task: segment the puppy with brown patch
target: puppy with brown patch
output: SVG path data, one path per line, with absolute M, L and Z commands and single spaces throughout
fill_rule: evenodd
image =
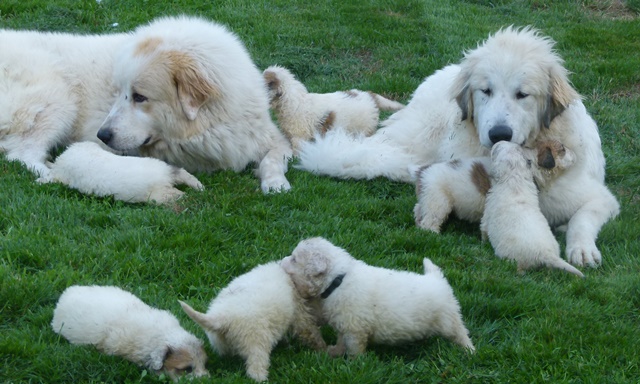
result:
M 316 350 L 325 349 L 326 345 L 313 316 L 287 274 L 278 263 L 272 262 L 256 267 L 247 273 L 237 277 L 212 300 L 207 313 L 200 313 L 181 300 L 180 303 L 186 314 L 203 328 L 215 350 L 221 355 L 240 355 L 245 361 L 247 375 L 257 381 L 267 381 L 271 350 L 290 331 Z
M 287 69 L 279 66 L 270 66 L 263 73 L 269 92 L 271 108 L 275 111 L 280 127 L 291 142 L 295 153 L 299 149 L 300 143 L 313 139 L 316 133 L 323 134 L 333 127 L 341 127 L 351 134 L 368 136 L 374 133 L 378 126 L 380 110 L 389 111 L 396 111 L 402 109 L 404 105 L 371 92 L 366 92 L 355 89 L 325 94 L 310 93 L 302 83 Z
M 205 367 L 207 356 L 200 340 L 182 328 L 176 318 L 170 312 L 150 307 L 134 295 L 119 288 L 111 286 L 71 286 L 64 291 L 56 306 L 51 324 L 54 332 L 58 333 L 74 344 L 90 344 L 106 354 L 121 356 L 156 373 L 164 372 L 174 380 L 185 374 L 195 377 L 208 376 L 208 372 Z
M 439 233 L 442 225 L 452 212 L 460 219 L 476 222 L 482 218 L 485 206 L 485 198 L 491 186 L 489 171 L 491 167 L 491 158 L 482 157 L 438 163 L 421 168 L 417 171 L 416 192 L 418 200 L 414 208 L 414 217 L 417 226 L 423 229 Z M 575 155 L 572 151 L 556 140 L 543 140 L 536 143 L 535 148 L 523 148 L 523 154 L 532 164 L 531 171 L 538 188 L 544 188 L 575 162 Z
M 531 163 L 521 147 L 513 143 L 503 141 L 495 144 L 491 152 L 491 177 L 492 185 L 487 195 L 484 213 L 481 220 L 481 230 L 484 238 L 488 237 L 498 257 L 516 260 L 519 271 L 543 266 L 560 269 L 581 277 L 585 277 L 579 270 L 560 258 L 560 247 L 539 207 L 538 192 Z
M 127 156 L 120 156 L 102 149 L 99 144 L 92 142 L 81 142 L 73 144 L 59 156 L 51 166 L 50 175 L 46 178 L 41 177 L 37 181 L 42 183 L 51 182 L 59 182 L 86 194 L 93 194 L 99 196 L 112 196 L 117 200 L 133 203 L 146 202 L 154 202 L 158 204 L 167 204 L 173 202 L 185 193 L 173 186 L 177 184 L 185 184 L 197 190 L 204 190 L 203 185 L 192 175 L 183 169 L 169 165 L 158 159 Z
M 301 295 L 310 300 L 321 300 L 322 316 L 338 333 L 337 344 L 329 348 L 329 355 L 336 356 L 344 354 L 353 355 L 364 353 L 368 342 L 384 344 L 396 344 L 422 339 L 434 335 L 440 335 L 472 352 L 475 350 L 461 316 L 459 304 L 449 284 L 439 268 L 427 258 L 423 260 L 425 275 L 402 271 L 397 271 L 371 266 L 353 258 L 350 254 L 323 238 L 318 237 L 301 241 L 291 255 L 281 260 L 281 265 L 290 276 Z

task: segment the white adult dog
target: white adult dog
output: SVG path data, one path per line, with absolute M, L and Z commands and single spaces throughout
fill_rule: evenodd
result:
M 343 354 L 354 355 L 364 353 L 368 342 L 384 344 L 395 344 L 422 339 L 434 335 L 440 335 L 473 352 L 474 348 L 460 314 L 460 307 L 451 287 L 439 268 L 426 257 L 423 261 L 425 275 L 402 271 L 396 271 L 370 266 L 354 258 L 345 251 L 320 237 L 301 241 L 290 256 L 284 258 L 281 262 L 282 267 L 291 277 L 297 289 L 303 297 L 312 300 L 321 299 L 322 316 L 338 333 L 337 344 L 329 348 L 329 354 L 336 357 Z
M 258 163 L 257 171 L 263 192 L 291 189 L 285 176 L 288 160 L 292 155 L 290 144 L 271 120 L 267 92 L 262 76 L 241 41 L 224 26 L 191 16 L 161 18 L 130 33 L 99 35 L 80 35 L 26 31 L 0 30 L 0 149 L 11 160 L 19 160 L 41 177 L 49 176 L 45 162 L 51 149 L 77 141 L 102 141 L 116 152 L 128 152 L 158 158 L 192 172 L 225 169 L 241 171 L 251 163 Z
M 94 194 L 100 196 L 112 196 L 117 200 L 133 203 L 144 202 L 154 202 L 160 204 L 166 204 L 171 203 L 180 198 L 184 193 L 173 186 L 177 184 L 185 184 L 193 188 L 200 190 L 204 189 L 201 183 L 192 175 L 183 169 L 169 165 L 158 159 L 116 155 L 103 149 L 96 142 L 79 142 L 71 145 L 61 154 L 51 166 L 51 170 L 49 179 L 39 178 L 38 182 L 59 182 L 86 194 Z
M 148 368 L 157 373 L 163 371 L 175 381 L 182 375 L 190 375 L 194 377 L 209 376 L 205 366 L 207 357 L 201 341 L 181 327 L 177 319 L 170 312 L 150 307 L 132 294 L 117 287 L 109 286 L 70 286 L 62 293 L 56 306 L 51 324 L 53 330 L 74 344 L 88 344 L 93 345 L 102 352 L 123 357 L 137 364 Z
M 341 127 L 351 134 L 370 136 L 378 129 L 380 111 L 397 111 L 403 108 L 403 104 L 388 99 L 380 95 L 355 89 L 324 94 L 310 93 L 304 85 L 286 68 L 279 66 L 270 66 L 264 70 L 263 75 L 268 86 L 271 108 L 275 111 L 279 125 L 291 142 L 295 153 L 299 148 L 301 143 L 313 139 L 316 133 L 323 133 L 334 127 Z
M 288 275 L 276 261 L 255 267 L 247 273 L 237 277 L 213 299 L 206 313 L 200 313 L 181 300 L 180 303 L 186 314 L 203 328 L 215 350 L 221 355 L 240 355 L 245 361 L 247 375 L 257 381 L 267 381 L 271 351 L 289 330 L 303 341 L 315 349 L 325 349 L 326 345 L 310 309 L 298 293 Z
M 589 115 L 575 90 L 571 87 L 562 60 L 553 50 L 553 42 L 531 28 L 517 29 L 508 27 L 492 35 L 481 45 L 467 53 L 461 64 L 448 66 L 428 77 L 417 89 L 408 105 L 388 118 L 374 136 L 362 139 L 354 139 L 340 130 L 332 130 L 312 143 L 305 143 L 300 152 L 300 167 L 313 172 L 348 178 L 369 178 L 384 176 L 397 180 L 412 181 L 416 167 L 450 160 L 489 156 L 490 147 L 498 141 L 509 141 L 530 147 L 536 140 L 556 139 L 576 153 L 576 164 L 539 191 L 540 209 L 552 227 L 568 224 L 566 252 L 567 258 L 574 265 L 598 266 L 601 262 L 601 254 L 595 243 L 599 231 L 606 222 L 618 214 L 620 205 L 604 184 L 605 166 L 597 125 Z
M 579 270 L 560 258 L 560 247 L 538 207 L 538 188 L 535 183 L 531 164 L 522 148 L 514 143 L 503 141 L 495 144 L 491 152 L 491 187 L 487 195 L 484 213 L 481 219 L 481 230 L 483 239 L 489 239 L 498 257 L 516 260 L 519 271 L 544 266 L 563 270 L 581 277 L 585 277 Z

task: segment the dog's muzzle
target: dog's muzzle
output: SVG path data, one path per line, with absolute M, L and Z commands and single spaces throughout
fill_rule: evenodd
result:
M 511 128 L 505 125 L 496 125 L 489 130 L 488 135 L 490 140 L 492 144 L 502 141 L 510 141 L 513 136 L 513 132 Z

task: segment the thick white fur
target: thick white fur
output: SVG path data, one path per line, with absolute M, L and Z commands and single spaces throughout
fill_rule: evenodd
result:
M 270 118 L 267 91 L 261 75 L 240 40 L 223 26 L 194 17 L 168 17 L 159 19 L 128 34 L 81 35 L 1 30 L 0 83 L 0 150 L 7 153 L 7 158 L 21 161 L 40 176 L 47 177 L 49 172 L 45 164 L 50 148 L 76 141 L 97 141 L 96 135 L 114 150 L 135 153 L 158 158 L 191 171 L 212 171 L 220 169 L 242 170 L 250 163 L 258 163 L 257 171 L 264 192 L 290 189 L 285 175 L 288 159 L 293 155 L 289 143 Z
M 247 375 L 257 381 L 267 381 L 271 351 L 289 330 L 315 349 L 324 349 L 326 346 L 310 310 L 295 289 L 291 280 L 277 262 L 271 262 L 257 267 L 245 274 L 237 277 L 213 299 L 206 314 L 198 312 L 182 301 L 180 303 L 187 314 L 204 329 L 214 349 L 221 355 L 229 354 L 241 356 L 245 360 Z
M 299 243 L 290 256 L 284 258 L 280 263 L 291 277 L 302 296 L 308 299 L 320 299 L 322 304 L 322 317 L 338 332 L 338 343 L 328 349 L 332 357 L 344 354 L 355 355 L 363 353 L 369 341 L 384 344 L 396 344 L 425 338 L 434 335 L 440 335 L 471 351 L 474 347 L 462 320 L 459 304 L 449 284 L 439 268 L 428 259 L 423 260 L 425 275 L 402 271 L 396 271 L 370 266 L 354 258 L 343 249 L 322 238 L 310 238 Z M 327 297 L 321 300 L 321 295 L 332 283 L 335 278 L 344 273 L 343 282 Z
M 106 354 L 121 356 L 139 365 L 144 366 L 156 372 L 164 371 L 174 380 L 185 374 L 191 373 L 194 377 L 209 376 L 205 367 L 207 356 L 200 340 L 182 328 L 174 315 L 167 311 L 152 308 L 130 293 L 114 286 L 71 286 L 66 289 L 60 297 L 55 309 L 51 325 L 54 331 L 58 333 L 74 344 L 90 344 Z
M 491 169 L 491 159 L 486 157 L 480 158 L 459 159 L 423 167 L 418 171 L 416 179 L 416 194 L 418 200 L 414 208 L 414 216 L 417 227 L 439 233 L 442 225 L 453 211 L 458 218 L 476 222 L 481 220 L 485 206 L 485 197 L 491 185 L 491 179 L 489 173 Z M 575 154 L 570 149 L 555 141 L 544 141 L 536 143 L 536 148 L 522 148 L 523 155 L 531 165 L 530 171 L 538 188 L 543 188 L 555 179 L 575 162 Z
M 542 266 L 561 269 L 584 278 L 580 271 L 560 258 L 560 247 L 538 207 L 538 193 L 531 166 L 532 162 L 527 159 L 521 147 L 514 143 L 503 141 L 495 144 L 491 152 L 491 172 L 492 186 L 487 195 L 485 209 L 481 221 L 481 230 L 484 238 L 488 237 L 498 257 L 516 260 L 519 271 Z
M 152 201 L 161 204 L 172 203 L 185 193 L 173 186 L 179 184 L 185 184 L 193 188 L 200 190 L 204 189 L 201 183 L 184 169 L 169 165 L 158 159 L 116 155 L 101 148 L 96 142 L 79 142 L 71 145 L 61 154 L 51 166 L 51 170 L 49 179 L 39 178 L 38 182 L 59 182 L 87 194 L 94 194 L 100 196 L 112 196 L 116 199 L 132 203 Z
M 368 178 L 383 176 L 397 180 L 412 181 L 417 166 L 452 160 L 487 156 L 494 141 L 507 140 L 528 146 L 537 140 L 557 140 L 573 150 L 576 156 L 575 165 L 543 188 L 539 196 L 539 207 L 552 227 L 568 224 L 566 254 L 571 264 L 595 266 L 601 264 L 601 255 L 594 242 L 602 226 L 619 213 L 619 204 L 604 184 L 605 163 L 597 126 L 586 110 L 577 93 L 570 85 L 562 60 L 553 50 L 553 42 L 530 28 L 516 29 L 509 27 L 497 32 L 476 48 L 466 53 L 464 60 L 458 65 L 449 65 L 426 79 L 416 90 L 409 104 L 382 123 L 383 127 L 370 137 L 353 138 L 338 129 L 329 131 L 325 137 L 317 136 L 315 142 L 304 143 L 300 151 L 300 168 L 315 172 L 339 177 Z
M 316 133 L 323 134 L 334 126 L 341 127 L 351 134 L 370 136 L 377 130 L 380 110 L 387 111 L 396 111 L 404 108 L 403 104 L 387 99 L 377 94 L 354 89 L 346 91 L 322 94 L 308 92 L 307 88 L 287 69 L 279 66 L 270 66 L 262 73 L 268 86 L 271 108 L 275 111 L 280 127 L 292 143 L 293 149 L 297 152 L 301 142 L 312 140 Z

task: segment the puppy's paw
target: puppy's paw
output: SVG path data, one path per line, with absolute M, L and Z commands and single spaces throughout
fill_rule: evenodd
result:
M 594 268 L 598 267 L 602 261 L 602 257 L 600 252 L 594 243 L 591 244 L 576 244 L 568 245 L 566 250 L 567 260 L 572 264 L 576 266 L 588 266 Z
M 342 356 L 344 355 L 346 351 L 344 346 L 336 345 L 332 345 L 334 346 L 329 346 L 327 349 L 327 353 L 333 358 Z
M 288 181 L 284 176 L 279 176 L 277 177 L 273 177 L 263 178 L 261 182 L 261 186 L 262 192 L 266 194 L 271 193 L 285 192 L 291 189 L 290 183 Z

